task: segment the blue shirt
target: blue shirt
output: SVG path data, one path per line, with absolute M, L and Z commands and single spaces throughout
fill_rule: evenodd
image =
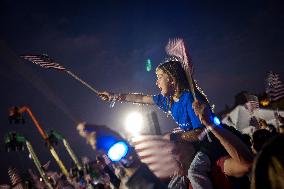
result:
M 173 101 L 173 102 L 170 108 L 169 109 L 170 97 L 165 97 L 161 94 L 153 96 L 153 100 L 155 104 L 165 112 L 169 112 L 180 128 L 186 131 L 192 130 L 198 128 L 203 128 L 203 127 L 199 119 L 194 112 L 193 107 L 192 109 L 193 98 L 192 94 L 188 91 L 183 91 L 178 101 L 177 102 Z M 200 94 L 196 93 L 197 98 L 200 102 L 204 102 L 202 99 Z

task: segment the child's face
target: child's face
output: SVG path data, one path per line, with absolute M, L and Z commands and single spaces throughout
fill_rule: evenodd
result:
M 168 96 L 172 94 L 174 90 L 173 83 L 171 80 L 171 79 L 168 74 L 166 74 L 163 70 L 159 69 L 157 69 L 156 72 L 157 77 L 156 84 L 160 90 L 162 95 L 164 96 Z

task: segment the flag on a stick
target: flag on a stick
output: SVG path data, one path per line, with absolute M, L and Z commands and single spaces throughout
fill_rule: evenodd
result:
M 31 55 L 27 54 L 29 55 L 23 55 L 21 56 L 22 58 L 40 66 L 47 69 L 54 69 L 66 72 L 68 74 L 78 81 L 80 82 L 91 90 L 98 95 L 100 93 L 99 91 L 95 89 L 86 82 L 73 73 L 69 70 L 68 70 L 64 67 L 58 63 L 52 60 L 49 56 L 45 54 L 39 55 Z
M 42 67 L 47 69 L 51 68 L 59 70 L 66 70 L 63 66 L 55 62 L 47 55 L 43 54 L 44 55 L 23 55 L 20 57 L 24 58 L 24 59 L 29 61 Z
M 279 74 L 275 73 L 272 72 L 272 71 L 268 74 L 267 79 L 266 93 L 269 95 L 270 101 L 276 101 L 283 98 L 284 96 L 284 87 L 280 79 Z

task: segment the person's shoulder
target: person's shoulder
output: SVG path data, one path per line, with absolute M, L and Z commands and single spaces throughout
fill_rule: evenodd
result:
M 166 101 L 165 97 L 161 94 L 156 94 L 158 95 L 154 95 L 152 96 L 154 103 L 155 104 L 160 105 L 164 105 L 162 104 L 166 102 Z
M 188 90 L 184 90 L 181 95 L 181 97 L 187 97 L 192 95 L 190 91 Z
M 157 94 L 152 96 L 155 100 L 155 98 L 161 100 L 161 99 L 165 99 L 165 97 L 161 94 Z
M 184 101 L 187 101 L 191 99 L 192 97 L 192 93 L 188 90 L 184 90 L 181 95 L 180 98 L 181 99 Z

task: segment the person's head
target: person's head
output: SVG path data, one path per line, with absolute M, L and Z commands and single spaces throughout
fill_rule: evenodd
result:
M 275 126 L 271 124 L 267 124 L 267 125 L 266 129 L 271 132 L 272 135 L 275 135 L 277 132 Z
M 186 75 L 186 74 L 179 61 L 175 60 L 171 61 L 167 61 L 161 64 L 156 68 L 156 72 L 157 78 L 156 84 L 159 88 L 161 90 L 161 94 L 164 96 L 172 95 L 177 92 L 181 92 L 182 90 L 190 88 L 189 87 L 188 81 Z
M 262 149 L 254 161 L 253 170 L 251 189 L 263 189 L 261 188 L 270 189 L 284 189 L 284 151 L 282 150 L 284 145 L 284 135 L 278 135 L 274 137 L 268 143 L 264 145 Z
M 251 138 L 249 134 L 242 134 L 241 139 L 242 137 L 242 140 L 247 146 L 248 147 L 250 148 L 252 144 L 251 143 Z
M 269 140 L 272 136 L 271 132 L 265 129 L 261 129 L 257 130 L 253 133 L 252 138 L 252 150 L 255 154 L 259 152 L 264 144 Z
M 267 123 L 264 119 L 260 119 L 259 121 L 259 125 L 261 129 L 266 129 L 267 125 Z
M 279 128 L 279 132 L 280 134 L 284 134 L 284 125 L 281 125 Z

